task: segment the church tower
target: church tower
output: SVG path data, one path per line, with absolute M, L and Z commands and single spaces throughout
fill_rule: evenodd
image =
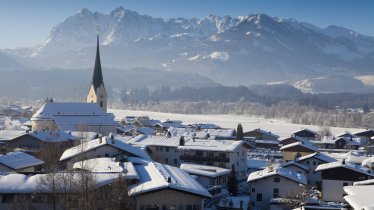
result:
M 107 94 L 104 86 L 104 82 L 102 73 L 100 57 L 99 46 L 99 35 L 97 35 L 97 42 L 96 57 L 93 75 L 91 84 L 88 95 L 87 96 L 87 103 L 97 103 L 106 113 L 107 111 Z

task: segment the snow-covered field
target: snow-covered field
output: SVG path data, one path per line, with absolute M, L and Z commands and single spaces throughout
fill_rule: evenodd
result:
M 120 119 L 126 116 L 148 116 L 152 119 L 158 119 L 162 121 L 167 119 L 174 120 L 180 120 L 184 122 L 184 124 L 201 123 L 207 122 L 216 124 L 224 128 L 236 128 L 238 123 L 242 123 L 244 131 L 249 131 L 254 129 L 259 128 L 266 130 L 279 135 L 281 139 L 288 137 L 295 131 L 303 128 L 307 128 L 313 130 L 318 131 L 319 127 L 318 126 L 295 124 L 289 123 L 282 120 L 277 120 L 258 118 L 245 116 L 225 115 L 191 115 L 181 114 L 165 113 L 145 111 L 122 110 L 114 109 L 110 109 L 107 111 L 114 114 L 117 119 Z M 354 132 L 362 130 L 363 129 L 345 128 L 331 127 L 332 134 L 337 134 L 345 132 L 345 131 Z

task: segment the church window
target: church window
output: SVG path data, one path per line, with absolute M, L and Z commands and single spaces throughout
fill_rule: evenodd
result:
M 100 101 L 100 107 L 103 107 L 103 101 Z

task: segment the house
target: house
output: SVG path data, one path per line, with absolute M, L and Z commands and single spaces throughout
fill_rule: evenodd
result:
M 111 158 L 115 157 L 119 159 L 125 159 L 128 157 L 140 157 L 146 159 L 150 159 L 146 152 L 138 148 L 134 147 L 115 138 L 113 134 L 109 137 L 100 137 L 97 139 L 91 141 L 85 142 L 69 149 L 65 150 L 60 159 L 60 161 L 64 163 L 67 169 L 72 169 L 75 162 L 96 158 L 105 157 L 111 157 Z
M 319 134 L 309 129 L 305 128 L 294 132 L 293 132 L 291 136 L 297 136 L 311 141 L 316 140 L 316 139 L 318 135 Z
M 372 137 L 374 137 L 374 130 L 365 130 L 363 131 L 362 131 L 354 133 L 355 136 L 360 139 L 360 143 L 363 145 L 367 145 Z
M 273 150 L 279 150 L 280 146 L 279 145 L 279 141 L 277 140 L 255 140 L 255 147 L 258 148 L 265 148 Z
M 145 148 L 152 160 L 162 163 L 179 167 L 180 164 L 186 162 L 212 166 L 229 169 L 234 165 L 238 180 L 245 180 L 247 176 L 247 158 L 248 144 L 243 141 L 227 140 L 196 139 L 194 138 L 184 138 L 183 136 L 166 138 L 168 137 L 154 136 L 145 136 L 139 135 L 126 143 L 139 147 Z
M 308 171 L 306 173 L 307 182 L 309 186 L 316 186 L 320 188 L 321 186 L 321 172 L 316 172 L 315 169 L 321 164 L 333 162 L 337 161 L 336 160 L 336 159 L 324 154 L 317 152 L 309 155 L 303 156 L 296 159 L 295 162 L 296 162 L 305 166 L 306 167 L 308 167 Z
M 283 160 L 286 161 L 294 160 L 295 159 L 304 156 L 314 153 L 318 151 L 318 150 L 319 149 L 310 143 L 297 142 L 289 144 L 288 144 L 281 147 L 280 150 L 282 151 L 283 155 Z
M 345 201 L 346 200 L 353 209 L 365 209 L 369 210 L 374 209 L 374 201 L 373 199 L 369 199 L 368 197 L 373 195 L 374 191 L 374 179 L 371 180 L 355 182 L 354 181 L 353 186 L 345 186 L 344 189 L 347 195 L 343 197 Z
M 355 135 L 350 133 L 351 132 L 345 132 L 340 134 L 335 135 L 336 138 L 343 138 L 347 139 L 351 141 L 355 139 L 356 138 L 358 137 L 356 136 Z
M 263 130 L 259 128 L 251 131 L 246 132 L 243 134 L 245 138 L 253 138 L 255 140 L 278 140 L 279 138 L 279 136 L 268 131 Z
M 0 133 L 0 142 L 3 142 L 6 146 L 8 151 L 12 151 L 15 149 L 20 149 L 31 152 L 36 152 L 36 153 L 40 152 L 43 148 L 47 148 L 52 145 L 58 145 L 58 147 L 62 149 L 66 149 L 71 147 L 75 145 L 79 140 L 79 138 L 72 135 L 68 133 L 61 131 L 35 131 L 13 130 L 2 130 Z
M 0 173 L 33 173 L 39 171 L 39 173 L 42 169 L 42 166 L 45 162 L 32 156 L 26 153 L 19 151 L 15 151 L 17 152 L 11 152 L 4 154 L 0 155 Z
M 148 162 L 144 164 L 135 165 L 135 169 L 139 175 L 139 183 L 131 186 L 129 186 L 129 195 L 135 199 L 136 203 L 136 210 L 151 209 L 179 209 L 204 210 L 204 200 L 208 199 L 212 197 L 208 190 L 195 180 L 186 172 L 179 168 L 154 162 Z
M 343 187 L 352 185 L 354 182 L 366 180 L 374 178 L 374 174 L 370 173 L 372 172 L 360 166 L 355 164 L 347 163 L 343 160 L 344 161 L 338 161 L 319 165 L 316 169 L 316 172 L 321 172 L 322 184 L 322 200 L 327 201 L 344 202 L 344 198 L 345 194 Z
M 341 149 L 350 150 L 358 150 L 361 145 L 362 144 L 353 140 L 349 140 L 349 138 L 343 137 L 337 137 L 339 138 L 331 139 L 325 138 L 320 141 L 311 141 L 314 145 L 322 149 L 328 150 L 332 150 L 332 151 L 336 149 L 341 150 Z
M 108 135 L 110 133 L 115 133 L 116 131 L 117 124 L 114 120 L 113 114 L 109 114 L 105 112 L 102 108 L 95 103 L 90 103 L 56 102 L 47 102 L 31 117 L 32 127 L 32 131 L 72 131 L 93 132 L 100 133 L 104 135 Z
M 133 124 L 134 125 L 138 127 L 153 127 L 158 124 L 161 123 L 159 120 L 155 120 L 151 119 L 147 116 L 139 116 L 135 118 Z
M 231 170 L 223 168 L 212 166 L 203 165 L 191 163 L 182 163 L 180 166 L 181 170 L 182 169 L 192 176 L 196 176 L 196 180 L 203 186 L 213 195 L 221 192 L 221 188 L 225 188 L 228 180 L 228 175 L 230 174 Z
M 305 190 L 305 186 L 307 185 L 307 181 L 304 175 L 288 169 L 275 167 L 269 167 L 263 170 L 251 173 L 248 177 L 247 181 L 249 185 L 251 201 L 251 209 L 256 210 L 256 209 L 260 210 L 269 208 L 270 203 L 271 198 L 292 198 L 300 193 Z

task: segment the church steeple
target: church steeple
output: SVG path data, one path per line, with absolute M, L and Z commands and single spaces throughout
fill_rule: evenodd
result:
M 99 44 L 99 35 L 97 35 L 97 43 L 96 56 L 94 70 L 92 80 L 92 84 L 95 88 L 95 89 L 99 87 L 104 84 L 102 72 L 101 65 L 100 57 Z
M 97 35 L 97 43 L 96 54 L 94 70 L 92 78 L 92 80 L 89 92 L 87 96 L 87 102 L 90 103 L 96 103 L 101 107 L 102 107 L 105 112 L 107 111 L 107 96 L 106 91 L 104 86 L 104 82 L 102 72 L 100 56 L 99 45 L 99 35 Z

